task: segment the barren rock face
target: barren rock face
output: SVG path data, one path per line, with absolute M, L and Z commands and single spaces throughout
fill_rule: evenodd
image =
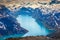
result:
M 6 5 L 6 6 L 11 8 L 9 9 L 13 9 L 10 7 L 17 7 L 24 6 L 28 6 L 28 7 L 32 6 L 37 7 L 38 6 L 39 7 L 43 5 L 44 6 L 46 6 L 42 4 L 44 4 L 48 5 L 46 7 L 48 6 L 51 7 L 49 6 L 53 7 L 58 6 L 59 8 L 59 3 L 58 5 L 56 4 L 52 6 L 53 5 L 49 5 L 52 1 L 53 0 L 24 0 L 26 1 L 22 0 L 0 0 L 0 4 Z M 56 0 L 56 2 L 60 2 L 59 0 Z M 54 0 L 54 2 L 55 2 L 55 1 Z M 14 6 L 14 5 L 15 5 L 16 6 Z M 34 5 L 35 5 L 36 6 L 34 6 Z

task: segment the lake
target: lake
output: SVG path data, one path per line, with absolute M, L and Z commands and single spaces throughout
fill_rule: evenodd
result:
M 45 26 L 41 24 L 38 24 L 35 19 L 30 16 L 26 15 L 19 15 L 17 18 L 17 19 L 21 26 L 22 27 L 28 30 L 29 32 L 24 35 L 24 37 L 27 36 L 37 36 L 41 35 L 45 36 L 49 34 L 49 29 L 45 28 Z

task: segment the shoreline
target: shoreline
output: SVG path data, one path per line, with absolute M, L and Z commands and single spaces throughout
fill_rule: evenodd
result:
M 60 39 L 56 39 L 44 36 L 31 36 L 29 37 L 18 38 L 9 38 L 5 40 L 60 40 Z

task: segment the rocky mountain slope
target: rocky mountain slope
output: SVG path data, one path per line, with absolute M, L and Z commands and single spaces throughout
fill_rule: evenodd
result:
M 10 10 L 3 5 L 0 5 L 1 9 L 0 7 L 0 38 L 5 36 L 12 35 L 17 34 L 21 34 L 21 36 L 28 32 L 26 29 L 22 28 L 15 18 L 10 14 L 12 12 Z M 11 36 L 11 37 L 12 37 L 13 36 Z

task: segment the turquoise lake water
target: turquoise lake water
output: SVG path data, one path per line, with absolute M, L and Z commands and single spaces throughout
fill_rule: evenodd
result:
M 17 19 L 21 26 L 22 27 L 28 30 L 29 32 L 24 35 L 23 37 L 28 36 L 36 36 L 41 35 L 45 36 L 49 34 L 49 30 L 46 28 L 45 27 L 45 26 L 37 23 L 35 19 L 30 16 L 26 15 L 19 15 L 17 18 Z

